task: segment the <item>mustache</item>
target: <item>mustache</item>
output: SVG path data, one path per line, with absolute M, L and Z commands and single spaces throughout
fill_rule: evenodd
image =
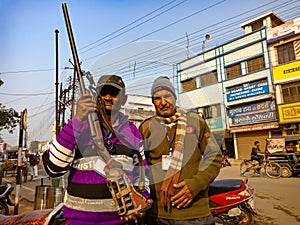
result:
M 168 105 L 163 106 L 159 107 L 159 109 L 169 109 L 171 107 Z
M 108 103 L 113 104 L 113 101 L 111 100 L 103 100 L 104 103 Z

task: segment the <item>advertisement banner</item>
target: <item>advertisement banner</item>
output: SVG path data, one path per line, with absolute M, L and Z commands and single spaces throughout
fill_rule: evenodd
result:
M 280 138 L 276 139 L 267 139 L 267 144 L 266 148 L 269 153 L 279 152 L 283 152 L 285 149 L 285 139 L 283 138 Z

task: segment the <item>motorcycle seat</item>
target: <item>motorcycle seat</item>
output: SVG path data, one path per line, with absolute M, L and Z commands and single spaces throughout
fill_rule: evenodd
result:
M 208 196 L 217 195 L 215 194 L 225 193 L 231 191 L 240 189 L 243 183 L 243 180 L 239 179 L 226 179 L 224 180 L 217 180 L 213 182 L 209 185 Z

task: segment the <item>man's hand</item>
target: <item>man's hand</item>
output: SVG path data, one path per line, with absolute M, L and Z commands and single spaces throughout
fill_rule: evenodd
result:
M 82 121 L 87 117 L 88 113 L 94 110 L 97 110 L 97 106 L 93 98 L 92 94 L 88 93 L 84 93 L 86 94 L 81 95 L 77 102 L 76 113 L 75 117 L 80 121 Z
M 130 215 L 124 219 L 128 221 L 129 220 L 135 221 L 144 217 L 145 216 L 145 212 L 138 212 L 138 211 L 134 214 Z M 151 199 L 147 199 L 147 203 L 150 204 L 154 203 L 153 202 L 153 200 Z
M 185 181 L 183 181 L 177 184 L 174 184 L 174 187 L 179 189 L 180 188 L 182 189 L 175 195 L 171 198 L 172 206 L 178 208 L 184 208 L 188 206 L 191 203 L 193 199 L 192 194 L 187 185 Z

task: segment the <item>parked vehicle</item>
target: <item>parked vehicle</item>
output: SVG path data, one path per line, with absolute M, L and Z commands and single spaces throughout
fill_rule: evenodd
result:
M 293 175 L 298 176 L 300 173 L 300 154 L 291 153 L 287 153 L 281 152 L 283 153 L 277 153 L 269 154 L 268 159 L 277 162 L 281 167 L 281 176 L 287 178 Z
M 231 166 L 231 164 L 229 160 L 227 159 L 229 158 L 227 152 L 227 150 L 222 150 L 222 167 Z
M 253 200 L 254 190 L 248 183 L 248 179 L 245 178 L 244 180 L 238 179 L 216 180 L 209 187 L 209 194 L 210 210 L 212 214 L 216 219 L 216 221 L 223 224 L 240 225 L 250 225 L 254 220 L 254 216 L 256 213 L 255 205 Z M 34 211 L 19 215 L 9 216 L 0 215 L 0 225 L 17 224 L 26 224 L 61 225 L 66 225 L 67 223 L 62 211 L 63 203 L 60 203 L 55 209 L 34 210 Z
M 58 206 L 53 209 L 50 209 L 36 210 L 26 213 L 23 214 L 10 216 L 0 215 L 0 223 L 1 225 L 22 224 L 28 224 L 49 225 L 67 225 L 67 221 L 63 216 L 63 210 L 62 212 L 63 203 L 60 203 Z
M 0 185 L 0 214 L 7 215 L 9 214 L 9 206 L 14 206 L 10 198 L 10 196 L 15 188 L 10 184 Z
M 232 179 L 218 180 L 213 182 L 209 187 L 209 196 L 210 210 L 212 214 L 216 219 L 216 222 L 223 224 L 242 225 L 249 225 L 253 223 L 256 212 L 255 205 L 253 197 L 254 193 L 254 189 L 249 186 L 247 177 L 243 180 L 239 179 Z
M 278 163 L 281 167 L 281 176 L 287 178 L 293 175 L 298 176 L 300 173 L 300 152 L 298 151 L 297 150 L 297 145 L 299 149 L 300 137 L 298 136 L 281 136 L 277 137 L 273 137 L 266 140 L 266 152 L 268 152 L 268 158 L 270 161 Z M 285 147 L 287 143 L 291 143 L 289 142 L 293 142 L 295 146 L 295 151 L 293 152 L 288 152 Z

